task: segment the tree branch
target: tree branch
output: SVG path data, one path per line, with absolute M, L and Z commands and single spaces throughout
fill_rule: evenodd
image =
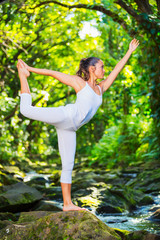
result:
M 127 25 L 127 24 L 123 19 L 119 17 L 119 15 L 111 11 L 106 9 L 104 6 L 100 5 L 95 5 L 97 4 L 93 5 L 83 4 L 70 5 L 61 3 L 57 1 L 51 0 L 49 1 L 45 1 L 40 3 L 35 6 L 35 7 L 29 9 L 34 9 L 41 6 L 51 3 L 53 3 L 61 6 L 67 8 L 69 8 L 69 10 L 75 8 L 82 8 L 87 9 L 94 10 L 104 13 L 106 15 L 111 17 L 114 21 L 119 23 L 123 28 L 129 32 L 133 33 L 132 34 L 132 35 L 136 34 L 134 30 L 132 28 L 132 31 L 129 25 Z
M 140 16 L 135 12 L 133 8 L 130 8 L 132 7 L 126 4 L 126 3 L 121 0 L 115 0 L 117 1 L 113 1 L 122 7 L 124 9 L 133 17 L 139 22 L 142 20 L 141 16 Z
M 138 10 L 145 13 L 149 14 L 153 14 L 151 7 L 148 0 L 142 0 L 144 1 L 140 0 L 135 0 L 135 2 L 136 2 L 138 6 Z

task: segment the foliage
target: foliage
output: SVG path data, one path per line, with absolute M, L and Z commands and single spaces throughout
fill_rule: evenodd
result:
M 0 5 L 1 18 L 0 29 L 0 58 L 1 80 L 0 112 L 1 118 L 0 124 L 1 130 L 0 139 L 1 143 L 0 150 L 1 163 L 15 165 L 23 161 L 33 161 L 39 160 L 60 162 L 55 127 L 50 125 L 24 118 L 19 111 L 19 93 L 20 86 L 16 67 L 17 59 L 21 58 L 33 67 L 51 69 L 71 74 L 76 74 L 81 57 L 96 56 L 104 61 L 106 68 L 106 78 L 126 52 L 133 35 L 140 40 L 140 45 L 129 60 L 111 87 L 103 94 L 103 103 L 94 118 L 77 132 L 77 147 L 76 160 L 80 161 L 83 156 L 89 157 L 89 164 L 98 164 L 111 167 L 120 165 L 124 167 L 135 162 L 150 161 L 159 158 L 159 117 L 158 72 L 157 65 L 159 57 L 157 47 L 158 36 L 157 29 L 158 20 L 157 16 L 158 12 L 157 7 L 154 1 L 150 1 L 152 14 L 139 9 L 135 1 L 129 1 L 129 6 L 140 14 L 142 21 L 139 22 L 123 8 L 113 0 L 107 1 L 93 0 L 81 1 L 80 5 L 85 4 L 84 8 L 68 8 L 59 4 L 43 2 L 39 0 L 15 1 L 6 1 Z M 65 105 L 75 101 L 76 97 L 73 89 L 48 76 L 37 75 L 32 73 L 28 79 L 33 99 L 33 105 L 40 107 Z M 95 9 L 99 5 L 106 9 L 110 10 L 109 14 Z M 80 4 L 79 1 L 63 1 L 63 4 Z
M 102 137 L 99 142 L 94 145 L 91 151 L 91 155 L 89 157 L 89 161 L 88 165 L 93 166 L 97 164 L 108 169 L 109 168 L 124 168 L 130 165 L 135 164 L 139 164 L 143 163 L 144 159 L 147 161 L 152 161 L 156 155 L 156 151 L 152 150 L 151 152 L 151 146 L 153 143 L 149 132 L 151 128 L 152 123 L 140 117 L 128 115 L 125 119 L 118 121 L 118 124 L 106 129 Z

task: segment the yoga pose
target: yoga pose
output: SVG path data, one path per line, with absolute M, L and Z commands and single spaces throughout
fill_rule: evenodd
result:
M 74 75 L 70 75 L 55 71 L 44 69 L 38 69 L 29 66 L 19 58 L 17 65 L 21 85 L 20 104 L 20 111 L 25 117 L 47 123 L 55 126 L 58 138 L 58 146 L 62 163 L 62 170 L 60 179 L 63 198 L 63 211 L 66 211 L 87 209 L 78 207 L 72 203 L 71 198 L 72 171 L 74 166 L 74 162 L 76 147 L 76 132 L 80 127 L 88 122 L 94 115 L 102 102 L 102 95 L 112 84 L 128 60 L 132 52 L 136 49 L 139 44 L 138 40 L 134 39 L 130 42 L 128 51 L 122 59 L 118 63 L 108 77 L 97 85 L 95 80 L 104 78 L 104 68 L 103 61 L 98 58 L 94 57 L 85 58 L 81 60 L 78 72 Z M 39 74 L 51 76 L 65 84 L 74 88 L 77 96 L 76 102 L 73 104 L 67 104 L 66 106 L 54 107 L 36 107 L 32 106 L 32 100 L 28 83 L 26 78 L 30 76 L 30 71 Z

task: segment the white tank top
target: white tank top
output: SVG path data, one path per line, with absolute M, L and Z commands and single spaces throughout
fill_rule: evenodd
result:
M 100 90 L 101 95 L 99 95 L 91 88 L 87 82 L 86 81 L 86 86 L 80 90 L 77 94 L 77 98 L 75 103 L 73 104 L 68 104 L 65 106 L 64 107 L 67 111 L 69 115 L 69 117 L 73 125 L 73 127 L 75 131 L 79 129 L 82 125 L 86 124 L 95 114 L 102 103 L 102 94 L 101 89 L 99 85 L 98 86 Z

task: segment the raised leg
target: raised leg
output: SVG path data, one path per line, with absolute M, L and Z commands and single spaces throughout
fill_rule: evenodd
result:
M 61 107 L 36 107 L 32 106 L 32 98 L 30 92 L 29 86 L 27 81 L 27 77 L 30 75 L 29 71 L 25 68 L 24 64 L 20 61 L 19 60 L 17 64 L 18 72 L 19 76 L 21 85 L 20 108 L 20 112 L 26 117 L 36 120 L 44 122 L 57 126 L 60 124 L 62 124 L 63 125 L 65 121 L 67 121 L 66 117 Z
M 66 121 L 68 121 L 61 107 L 38 107 L 32 106 L 32 99 L 31 94 L 26 93 L 22 93 L 20 97 L 20 112 L 26 117 L 35 120 L 41 121 L 46 123 L 51 124 L 55 126 L 66 124 Z
M 19 59 L 17 65 L 18 70 L 18 74 L 20 79 L 21 89 L 21 93 L 26 93 L 30 94 L 30 91 L 29 86 L 27 81 L 27 77 L 31 74 L 30 73 L 24 66 L 23 64 Z

